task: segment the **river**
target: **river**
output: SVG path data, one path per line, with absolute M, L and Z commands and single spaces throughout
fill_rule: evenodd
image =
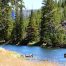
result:
M 46 60 L 55 62 L 64 63 L 66 62 L 66 58 L 64 58 L 64 54 L 66 53 L 66 49 L 62 48 L 58 48 L 50 49 L 44 48 L 33 46 L 34 47 L 30 46 L 23 46 L 9 45 L 4 45 L 0 46 L 1 47 L 2 47 L 8 50 L 13 51 L 14 51 L 20 54 L 25 55 L 33 54 L 33 58 L 28 58 L 29 60 L 33 60 L 42 61 Z

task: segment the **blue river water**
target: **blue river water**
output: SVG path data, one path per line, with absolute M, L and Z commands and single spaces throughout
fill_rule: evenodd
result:
M 1 47 L 2 47 L 8 50 L 17 52 L 18 53 L 23 55 L 27 54 L 25 55 L 33 54 L 33 58 L 31 59 L 36 60 L 42 61 L 45 60 L 51 61 L 64 63 L 65 61 L 66 63 L 66 58 L 64 58 L 64 54 L 66 53 L 66 49 L 61 48 L 60 50 L 60 48 L 50 49 L 43 48 L 34 46 L 33 47 L 29 46 L 23 46 L 9 45 L 4 45 L 0 46 Z

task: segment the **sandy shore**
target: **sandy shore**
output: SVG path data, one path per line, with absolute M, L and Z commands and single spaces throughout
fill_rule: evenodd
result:
M 20 58 L 20 55 L 9 51 L 7 51 L 3 49 L 1 49 L 0 52 L 0 66 L 59 66 L 59 64 L 46 61 L 39 62 L 35 62 L 24 60 L 24 58 Z

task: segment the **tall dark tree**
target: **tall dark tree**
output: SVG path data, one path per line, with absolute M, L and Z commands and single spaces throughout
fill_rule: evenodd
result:
M 19 41 L 23 39 L 23 27 L 24 29 L 23 22 L 23 14 L 22 10 L 24 6 L 23 4 L 23 0 L 15 0 L 15 6 L 16 10 L 15 8 L 16 15 L 15 22 L 15 29 L 13 30 L 15 30 L 14 34 L 15 32 L 14 36 L 15 34 L 15 40 L 16 38 L 18 42 Z
M 66 0 L 64 2 L 64 18 L 66 21 Z
M 27 31 L 27 38 L 31 41 L 35 40 L 34 39 L 34 35 L 35 37 L 34 33 L 34 29 L 33 25 L 34 27 L 33 20 L 33 10 L 31 10 L 31 13 L 28 26 Z
M 29 23 L 27 29 L 27 36 L 29 40 L 33 42 L 33 41 L 36 42 L 39 40 L 39 27 L 38 27 L 40 22 L 40 18 L 41 17 L 37 16 L 37 12 L 34 12 L 32 9 L 31 12 L 29 19 Z M 39 21 L 38 22 L 38 20 L 39 20 Z
M 49 45 L 53 44 L 55 47 L 55 44 L 59 43 L 58 40 L 61 41 L 61 39 L 59 39 L 57 33 L 59 32 L 57 32 L 59 28 L 60 26 L 61 28 L 61 26 L 62 12 L 60 8 L 59 8 L 56 0 L 55 1 L 51 0 L 47 0 L 43 2 L 44 6 L 42 8 L 42 15 L 41 28 L 41 34 L 40 32 L 41 36 L 41 41 L 44 42 L 45 42 Z M 61 38 L 62 38 L 62 37 L 61 36 Z
M 5 40 L 9 40 L 10 38 L 13 26 L 12 27 L 13 24 L 11 20 L 11 15 L 10 17 L 11 13 L 11 8 L 8 4 L 9 0 L 1 0 L 1 16 L 2 20 L 1 18 L 1 23 L 3 27 L 2 31 L 1 31 L 3 35 L 3 39 Z
M 42 8 L 42 15 L 41 28 L 41 34 L 40 32 L 41 36 L 41 39 L 40 37 L 41 42 L 51 42 L 50 38 L 50 34 L 52 30 L 52 20 L 51 22 L 52 17 L 52 13 L 54 6 L 54 1 L 52 0 L 48 0 L 50 1 L 47 0 L 45 1 L 43 1 L 43 5 L 44 5 Z
M 23 8 L 25 8 L 23 0 L 20 0 L 20 4 L 21 3 L 19 6 L 20 10 L 20 17 L 19 15 L 20 19 L 19 18 L 20 25 L 19 23 L 20 27 L 20 33 L 19 31 L 20 35 L 20 40 L 23 40 L 24 38 L 24 30 L 25 32 L 24 27 L 24 19 L 23 12 Z

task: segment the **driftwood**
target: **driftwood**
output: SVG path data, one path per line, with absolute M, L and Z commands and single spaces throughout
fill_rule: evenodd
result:
M 1 40 L 0 43 L 3 42 L 5 42 L 5 40 Z
M 8 44 L 11 40 L 8 41 L 3 43 L 2 45 L 4 45 Z
M 25 57 L 33 57 L 33 54 L 29 54 L 31 55 L 25 55 Z

